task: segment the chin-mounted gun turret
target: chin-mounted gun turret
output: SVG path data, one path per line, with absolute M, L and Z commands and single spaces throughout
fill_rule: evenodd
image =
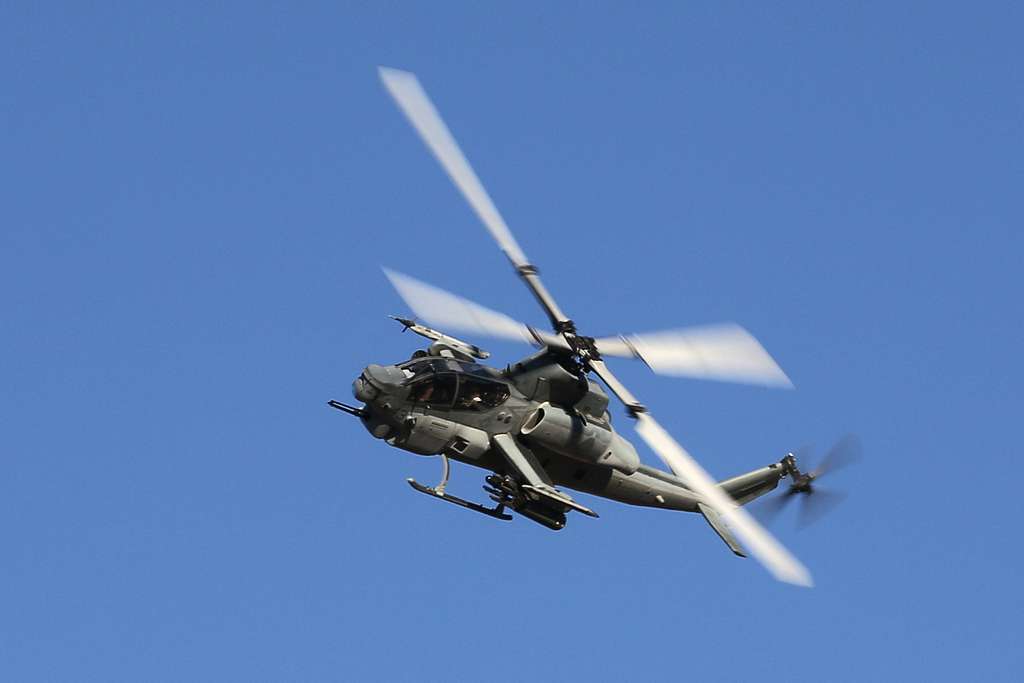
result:
M 389 316 L 403 326 L 403 331 L 410 330 L 423 337 L 433 341 L 426 353 L 429 355 L 455 357 L 463 360 L 486 359 L 490 356 L 488 352 L 476 346 L 417 323 L 413 320 L 396 316 Z

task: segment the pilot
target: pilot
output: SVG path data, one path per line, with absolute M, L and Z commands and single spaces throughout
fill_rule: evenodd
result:
M 465 389 L 463 394 L 460 398 L 460 403 L 461 407 L 477 410 L 481 408 L 483 404 L 482 389 L 479 385 L 471 384 Z
M 423 387 L 421 387 L 415 400 L 424 402 L 428 402 L 431 398 L 434 392 L 434 382 L 426 382 Z

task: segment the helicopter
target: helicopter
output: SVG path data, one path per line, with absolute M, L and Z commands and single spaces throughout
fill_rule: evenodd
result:
M 743 506 L 776 489 L 785 477 L 792 483 L 781 502 L 816 492 L 813 483 L 828 467 L 802 472 L 794 454 L 718 483 L 655 419 L 649 409 L 607 368 L 605 357 L 636 358 L 659 374 L 792 388 L 787 376 L 751 333 L 734 324 L 598 338 L 584 335 L 544 286 L 538 269 L 526 256 L 414 73 L 383 67 L 378 68 L 383 85 L 483 223 L 548 318 L 552 331 L 539 329 L 404 274 L 385 268 L 385 275 L 417 318 L 392 316 L 401 326 L 431 342 L 402 363 L 368 365 L 353 382 L 353 396 L 363 405 L 355 406 L 331 399 L 328 405 L 358 418 L 372 436 L 407 452 L 441 458 L 441 481 L 432 487 L 408 478 L 413 489 L 428 496 L 500 520 L 512 520 L 514 513 L 555 531 L 564 528 L 570 512 L 597 518 L 598 514 L 572 497 L 566 489 L 632 505 L 699 513 L 730 550 L 741 558 L 751 554 L 778 580 L 800 586 L 813 586 L 811 572 L 760 524 Z M 525 342 L 539 349 L 501 369 L 484 364 L 490 353 L 457 337 L 452 332 Z M 452 460 L 486 470 L 483 488 L 492 504 L 482 504 L 453 495 L 447 490 Z M 639 436 L 669 468 L 668 472 L 642 463 L 636 447 L 612 425 L 609 393 L 622 403 Z

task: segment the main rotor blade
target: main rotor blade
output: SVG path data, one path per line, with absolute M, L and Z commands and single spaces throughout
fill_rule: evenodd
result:
M 444 122 L 413 73 L 380 66 L 379 73 L 386 88 L 474 210 L 513 264 L 517 266 L 527 264 L 528 260 Z
M 502 313 L 494 311 L 471 301 L 398 272 L 384 268 L 384 272 L 398 293 L 417 316 L 443 331 L 457 331 L 522 342 L 534 345 L 544 345 L 560 348 L 568 348 L 562 337 L 535 330 Z
M 674 472 L 681 479 L 713 508 L 733 531 L 748 551 L 778 580 L 797 585 L 809 587 L 813 586 L 813 579 L 805 566 L 760 525 L 754 519 L 746 510 L 736 504 L 680 445 L 648 414 L 641 412 L 638 416 L 637 432 Z
M 548 315 L 556 330 L 570 322 L 537 276 L 537 269 L 530 263 L 446 125 L 414 74 L 380 66 L 379 73 L 385 86 L 403 112 L 486 227 Z
M 731 324 L 688 328 L 636 335 L 602 338 L 595 341 L 599 351 L 603 356 L 633 357 L 641 359 L 655 372 L 660 374 L 792 388 L 793 384 L 779 366 L 758 341 L 742 327 Z
M 747 512 L 725 493 L 691 455 L 683 449 L 639 403 L 636 398 L 611 372 L 603 361 L 590 361 L 591 368 L 627 407 L 637 420 L 636 430 L 641 437 L 675 474 L 725 521 L 749 552 L 778 580 L 798 585 L 810 587 L 813 581 L 809 571 Z
M 789 490 L 779 495 L 767 496 L 757 501 L 752 509 L 757 518 L 761 520 L 763 524 L 767 525 L 772 523 L 786 506 L 793 497 L 794 493 Z
M 848 495 L 844 492 L 825 490 L 816 487 L 810 494 L 803 495 L 798 514 L 798 527 L 802 529 L 814 523 L 841 503 Z

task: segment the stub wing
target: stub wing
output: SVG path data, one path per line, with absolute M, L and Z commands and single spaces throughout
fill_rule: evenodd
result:
M 574 510 L 592 517 L 599 517 L 596 513 L 575 501 L 567 494 L 554 487 L 551 479 L 532 455 L 520 448 L 513 437 L 508 434 L 498 434 L 492 437 L 492 443 L 509 465 L 525 483 L 521 484 L 519 488 L 542 504 L 566 511 Z

